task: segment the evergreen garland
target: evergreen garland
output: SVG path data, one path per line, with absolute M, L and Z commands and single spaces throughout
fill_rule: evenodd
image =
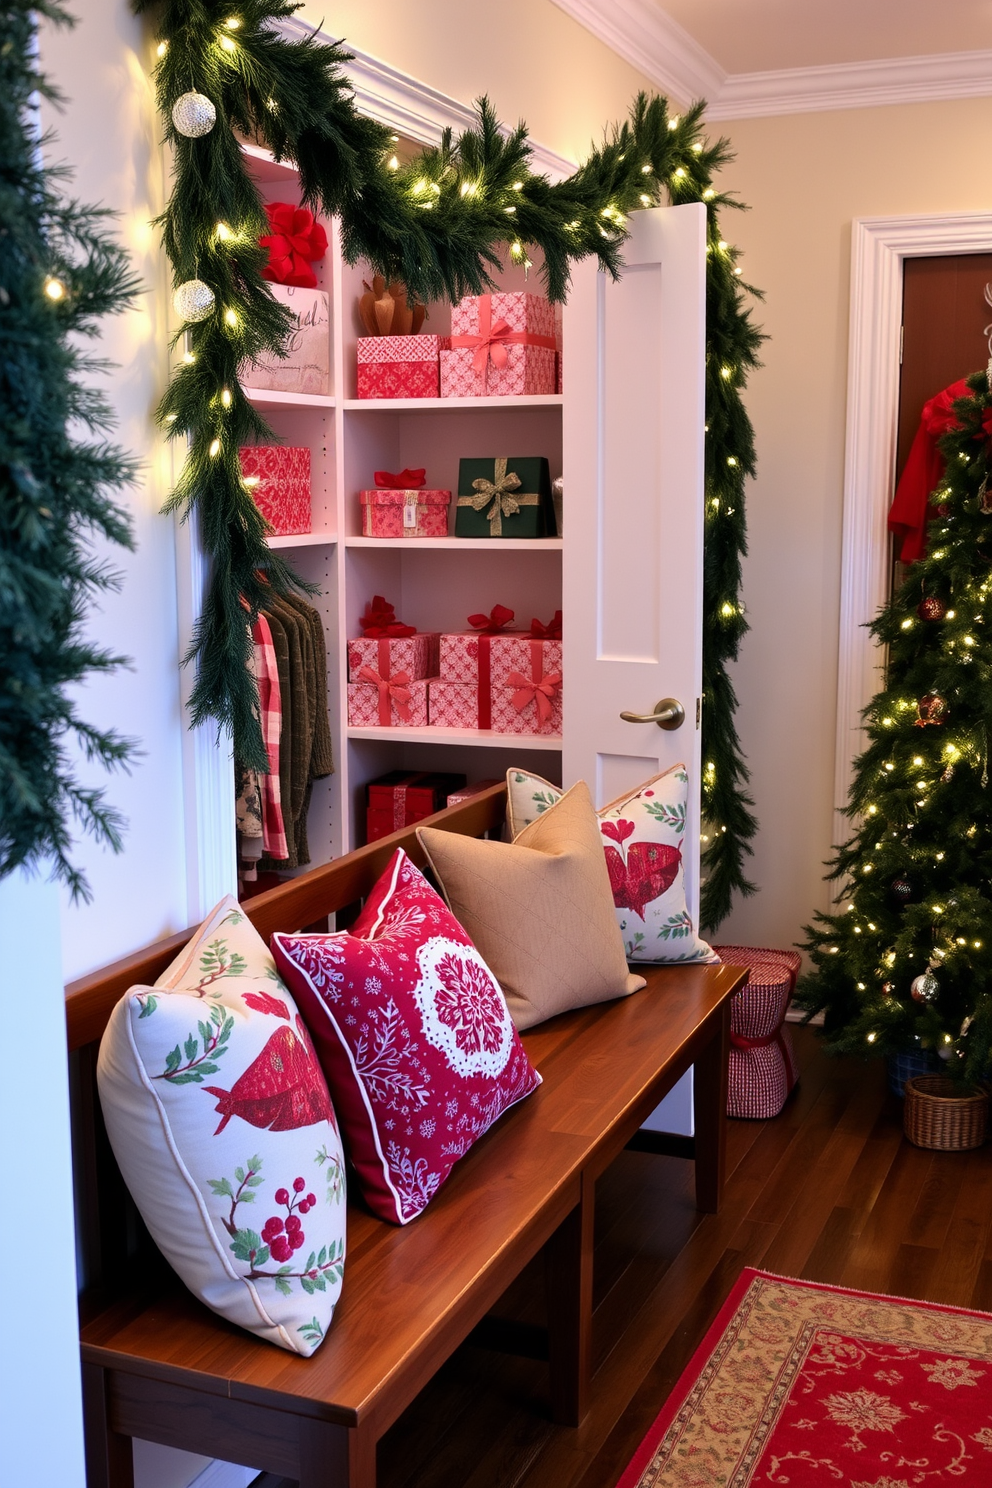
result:
M 101 317 L 125 309 L 137 291 L 124 254 L 108 235 L 108 214 L 65 198 L 57 187 L 61 171 L 43 167 L 36 125 L 37 96 L 55 98 L 35 62 L 35 25 L 38 14 L 57 25 L 71 22 L 56 0 L 5 0 L 0 37 L 0 428 L 0 878 L 20 867 L 50 863 L 75 896 L 88 893 L 84 877 L 70 860 L 74 824 L 117 849 L 120 822 L 99 790 L 77 784 L 69 752 L 74 744 L 106 767 L 126 766 L 132 746 L 112 730 L 100 730 L 82 721 L 66 690 L 94 671 L 107 671 L 123 660 L 88 643 L 83 632 L 84 609 L 94 594 L 115 586 L 115 575 L 91 553 L 94 535 L 130 547 L 128 520 L 106 494 L 125 486 L 136 474 L 132 462 L 104 438 L 112 419 L 105 399 L 83 380 L 103 363 L 80 350 L 80 338 L 98 336 Z
M 871 625 L 873 635 L 889 651 L 886 684 L 864 711 L 869 745 L 856 761 L 848 813 L 860 822 L 831 865 L 830 878 L 841 881 L 838 912 L 817 915 L 806 944 L 815 969 L 799 983 L 798 1002 L 811 1014 L 824 1010 L 826 1043 L 836 1053 L 866 1055 L 924 1051 L 944 1058 L 947 1072 L 971 1081 L 988 1078 L 992 1048 L 992 786 L 989 779 L 989 736 L 992 729 L 992 576 L 992 505 L 986 485 L 992 472 L 992 403 L 985 371 L 968 378 L 970 394 L 952 406 L 958 424 L 938 442 L 947 462 L 929 532 L 930 553 L 912 565 L 899 591 Z
M 274 26 L 300 8 L 289 0 L 167 0 L 161 11 L 156 85 L 168 139 L 175 152 L 175 182 L 162 225 L 176 288 L 198 279 L 214 292 L 213 312 L 185 329 L 186 351 L 158 412 L 171 437 L 189 440 L 188 458 L 170 505 L 185 516 L 196 509 L 213 569 L 209 593 L 188 657 L 198 668 L 190 705 L 194 724 L 209 718 L 231 731 L 238 763 L 265 769 L 243 600 L 253 615 L 263 600 L 260 566 L 277 592 L 303 585 L 265 541 L 264 524 L 240 475 L 239 445 L 274 436 L 238 386 L 241 361 L 279 348 L 289 322 L 260 273 L 266 256 L 257 241 L 268 225 L 234 131 L 296 162 L 303 201 L 317 212 L 340 217 L 345 258 L 406 283 L 411 296 L 427 302 L 491 290 L 502 246 L 520 263 L 536 244 L 546 291 L 554 301 L 565 298 L 571 262 L 593 255 L 611 275 L 620 271 L 628 213 L 661 201 L 706 203 L 708 220 L 707 531 L 704 638 L 703 803 L 711 830 L 704 856 L 703 923 L 713 926 L 728 913 L 733 892 L 751 893 L 743 866 L 755 825 L 744 789 L 748 777 L 734 726 L 735 697 L 727 670 L 747 627 L 739 600 L 741 554 L 745 551 L 744 481 L 754 470 L 752 432 L 740 395 L 762 339 L 751 320 L 734 248 L 720 238 L 719 208 L 740 205 L 713 188 L 712 175 L 730 158 L 726 142 L 705 143 L 699 127 L 704 104 L 672 117 L 663 98 L 638 97 L 630 114 L 565 182 L 554 183 L 532 172 L 525 128 L 504 133 L 485 98 L 478 105 L 478 126 L 391 169 L 392 139 L 387 129 L 357 112 L 345 74 L 348 52 L 312 37 L 287 41 Z M 176 101 L 189 92 L 203 94 L 216 108 L 216 125 L 197 139 L 178 133 L 171 116 Z M 154 0 L 133 0 L 139 11 Z

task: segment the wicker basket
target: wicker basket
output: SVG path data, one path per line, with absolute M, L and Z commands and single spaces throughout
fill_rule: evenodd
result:
M 916 1076 L 905 1083 L 904 1131 L 907 1138 L 917 1147 L 946 1151 L 960 1151 L 979 1147 L 986 1141 L 989 1098 L 987 1090 L 967 1090 L 946 1076 L 938 1074 Z

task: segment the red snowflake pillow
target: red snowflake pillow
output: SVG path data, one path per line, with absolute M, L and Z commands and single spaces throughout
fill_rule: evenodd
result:
M 425 1208 L 456 1162 L 505 1110 L 532 1092 L 541 1083 L 520 1042 L 498 983 L 456 919 L 402 850 L 398 849 L 351 930 L 327 935 L 275 934 L 271 942 L 276 964 L 304 1014 L 331 1089 L 343 1134 L 366 1201 L 377 1216 L 405 1225 Z

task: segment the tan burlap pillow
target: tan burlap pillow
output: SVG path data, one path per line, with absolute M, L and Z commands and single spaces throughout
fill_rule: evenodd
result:
M 646 982 L 628 971 L 597 819 L 587 786 L 580 781 L 510 843 L 477 839 L 426 827 L 417 832 L 452 911 L 502 985 L 515 1026 L 522 1030 L 571 1008 L 612 1000 L 639 990 Z

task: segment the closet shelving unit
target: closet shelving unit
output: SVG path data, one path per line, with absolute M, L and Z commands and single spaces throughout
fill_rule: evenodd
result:
M 562 539 L 379 539 L 362 537 L 359 491 L 374 486 L 373 471 L 425 467 L 428 485 L 457 491 L 458 463 L 462 456 L 548 456 L 552 478 L 562 473 L 562 395 L 449 399 L 357 399 L 356 394 L 356 341 L 363 332 L 357 311 L 364 270 L 344 263 L 337 224 L 330 222 L 328 255 L 315 268 L 319 287 L 329 295 L 330 391 L 327 397 L 245 389 L 282 441 L 311 449 L 313 531 L 305 536 L 271 538 L 271 547 L 286 550 L 299 575 L 321 588 L 314 601 L 324 621 L 328 658 L 328 694 L 336 773 L 315 785 L 307 826 L 314 864 L 329 860 L 364 842 L 365 788 L 368 781 L 396 768 L 458 771 L 472 780 L 497 776 L 518 763 L 560 783 L 562 740 L 556 737 L 510 736 L 470 729 L 349 727 L 347 720 L 347 640 L 360 634 L 359 617 L 374 594 L 386 595 L 402 619 L 420 630 L 467 630 L 467 615 L 503 604 L 515 610 L 517 627 L 527 628 L 533 616 L 545 621 L 562 605 Z M 265 201 L 300 200 L 296 169 L 245 143 L 248 165 Z M 450 307 L 431 306 L 424 330 L 443 335 L 450 329 Z M 502 279 L 507 288 L 537 287 L 511 266 Z

